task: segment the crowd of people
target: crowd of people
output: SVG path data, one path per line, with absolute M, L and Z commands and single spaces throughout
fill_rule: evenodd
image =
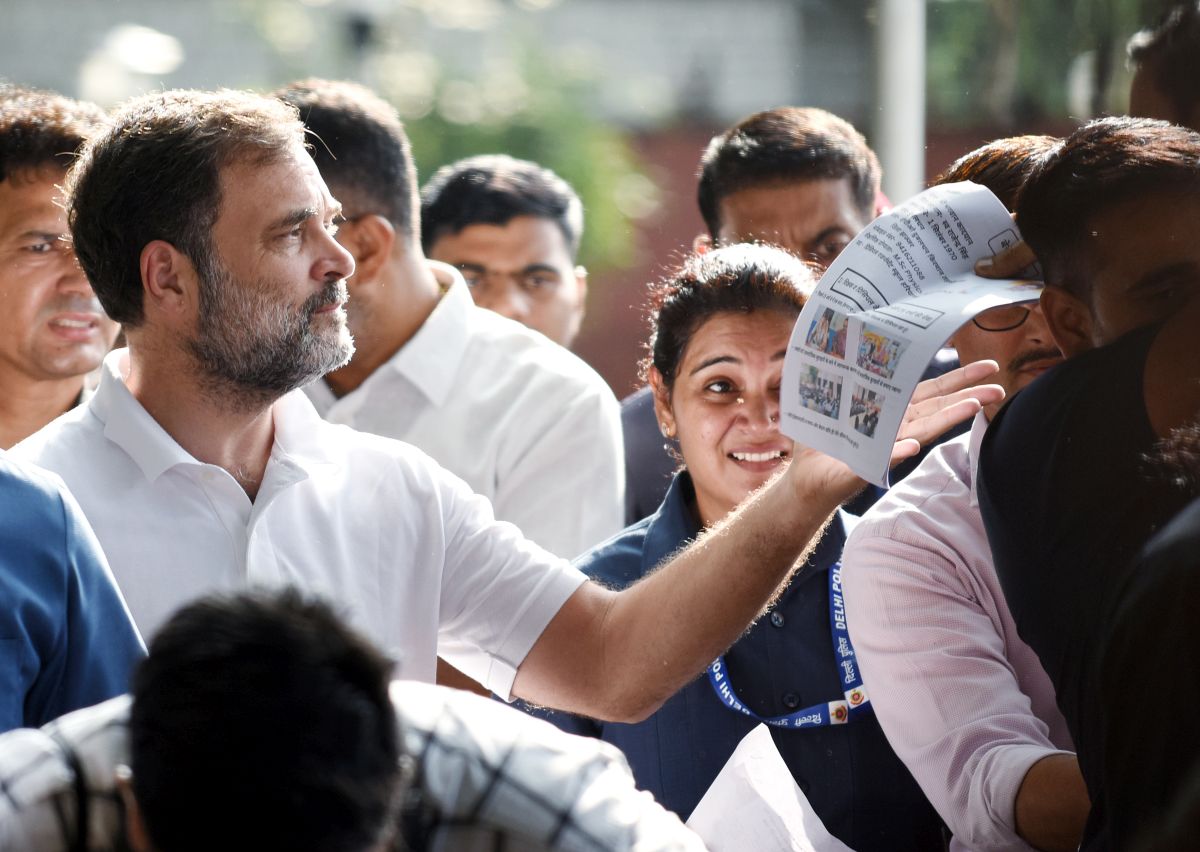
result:
M 451 163 L 420 186 L 403 126 L 392 106 L 359 84 L 308 78 L 268 93 L 174 90 L 140 96 L 111 111 L 13 83 L 0 86 L 0 541 L 0 679 L 0 849 L 518 849 L 701 850 L 704 842 L 683 825 L 741 740 L 762 722 L 798 786 L 830 833 L 854 850 L 1190 849 L 1200 835 L 1200 736 L 1187 719 L 1200 649 L 1190 610 L 1200 523 L 1200 349 L 1200 5 L 1190 1 L 1132 41 L 1132 114 L 1093 120 L 1066 137 L 1009 136 L 966 153 L 933 182 L 983 184 L 1012 211 L 1024 241 L 979 264 L 979 275 L 1014 278 L 1037 261 L 1046 282 L 1038 300 L 980 312 L 949 339 L 958 363 L 933 363 L 903 416 L 890 490 L 870 489 L 842 463 L 780 433 L 782 366 L 793 327 L 821 273 L 887 203 L 876 156 L 850 123 L 817 108 L 782 107 L 755 114 L 717 135 L 699 157 L 698 205 L 707 229 L 678 269 L 651 288 L 644 388 L 622 402 L 569 347 L 585 318 L 584 208 L 571 186 L 545 167 L 498 153 Z M 846 318 L 823 315 L 807 331 L 807 344 L 843 359 Z M 829 415 L 842 393 L 815 369 L 799 387 L 801 403 Z M 860 433 L 876 431 L 875 395 L 856 389 L 851 411 Z M 894 368 L 900 344 L 883 341 L 864 356 L 882 373 Z

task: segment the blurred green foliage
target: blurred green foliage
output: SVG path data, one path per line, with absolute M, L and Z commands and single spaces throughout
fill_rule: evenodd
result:
M 1126 110 L 1129 75 L 1125 69 L 1125 44 L 1133 33 L 1157 20 L 1174 2 L 1166 0 L 931 0 L 928 7 L 928 101 L 931 120 L 946 126 L 967 126 L 982 122 L 1018 127 L 1042 120 L 1067 118 L 1078 100 L 1071 97 L 1072 78 L 1086 96 L 1086 116 Z
M 520 80 L 509 83 L 523 92 L 520 102 L 499 114 L 469 107 L 472 97 L 488 97 L 488 81 L 447 74 L 439 84 L 433 107 L 424 117 L 406 122 L 421 181 L 429 178 L 438 167 L 475 154 L 504 153 L 547 166 L 569 182 L 581 197 L 585 212 L 585 226 L 579 261 L 594 271 L 625 267 L 634 260 L 633 220 L 652 211 L 657 202 L 657 189 L 641 171 L 628 138 L 622 130 L 597 118 L 597 110 L 590 108 L 595 90 L 587 75 L 558 64 L 548 55 L 528 51 L 520 65 Z

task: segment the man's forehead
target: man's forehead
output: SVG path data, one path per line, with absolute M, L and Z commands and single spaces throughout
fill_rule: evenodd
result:
M 222 167 L 219 173 L 221 192 L 221 208 L 249 203 L 252 208 L 267 217 L 271 211 L 286 207 L 315 206 L 325 209 L 336 205 L 312 159 L 298 143 L 293 147 L 265 154 L 236 157 Z
M 435 240 L 432 253 L 436 255 L 448 251 L 460 256 L 453 262 L 468 262 L 471 258 L 467 255 L 475 255 L 494 263 L 509 263 L 520 265 L 542 262 L 570 262 L 570 253 L 566 238 L 558 224 L 550 218 L 531 216 L 518 216 L 501 225 L 486 223 L 475 223 L 468 225 L 455 234 L 447 234 Z
M 821 228 L 837 224 L 847 217 L 853 217 L 856 225 L 859 212 L 854 204 L 853 191 L 848 178 L 817 178 L 791 181 L 776 181 L 747 187 L 724 196 L 720 202 L 723 226 L 734 228 L 762 223 L 795 222 L 798 218 L 813 227 Z
M 48 169 L 13 175 L 0 182 L 0 222 L 7 231 L 24 228 L 39 230 L 53 228 L 60 230 L 64 227 L 66 214 L 63 204 L 62 182 L 65 178 L 65 171 L 58 169 Z

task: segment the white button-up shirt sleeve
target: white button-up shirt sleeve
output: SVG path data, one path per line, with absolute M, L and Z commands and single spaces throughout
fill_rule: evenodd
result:
M 439 655 L 507 701 L 518 666 L 556 613 L 586 579 L 565 560 L 559 560 L 522 535 L 522 531 L 511 523 L 494 521 L 489 501 L 475 494 L 460 480 L 442 472 L 440 490 L 447 539 L 440 611 Z
M 981 417 L 971 435 L 937 448 L 915 473 L 885 496 L 852 533 L 843 554 L 843 577 L 849 628 L 871 702 L 887 738 L 952 831 L 955 849 L 1022 850 L 1029 848 L 1015 832 L 1015 797 L 1028 769 L 1039 760 L 1071 746 L 1065 725 L 1054 704 L 1053 688 L 1033 653 L 1020 641 L 1001 594 L 971 486 L 974 459 L 967 454 L 972 437 L 976 448 L 985 424 Z

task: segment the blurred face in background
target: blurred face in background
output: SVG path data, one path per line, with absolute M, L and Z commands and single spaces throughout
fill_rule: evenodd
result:
M 722 245 L 746 242 L 759 242 L 777 246 L 824 270 L 872 218 L 857 207 L 849 178 L 831 178 L 788 182 L 752 187 L 731 193 L 719 201 L 721 226 L 716 241 Z
M 54 167 L 14 174 L 0 183 L 0 371 L 14 372 L 35 380 L 60 380 L 82 375 L 96 368 L 114 342 L 119 327 L 105 315 L 74 255 L 59 188 L 66 174 Z
M 476 304 L 530 327 L 563 346 L 569 347 L 576 337 L 584 314 L 587 277 L 586 270 L 574 263 L 566 237 L 554 220 L 533 216 L 516 216 L 504 225 L 471 224 L 456 233 L 441 236 L 430 247 L 429 258 L 456 266 L 464 276 Z

